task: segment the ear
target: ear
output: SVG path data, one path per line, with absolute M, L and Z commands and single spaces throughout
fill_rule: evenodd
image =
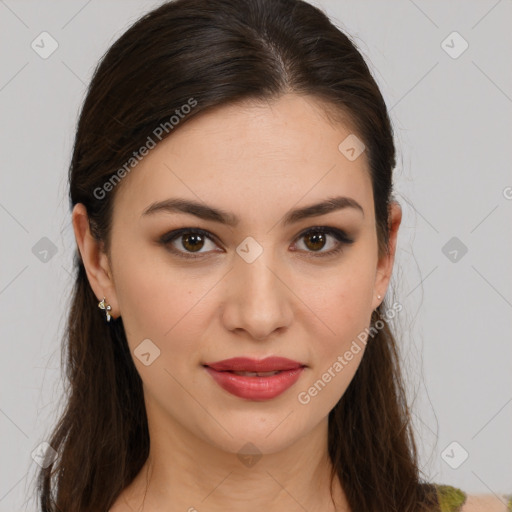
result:
M 119 310 L 111 268 L 108 256 L 103 250 L 103 244 L 97 241 L 93 236 L 90 229 L 89 219 L 86 208 L 83 204 L 77 203 L 73 209 L 72 214 L 72 222 L 76 240 L 90 285 L 99 303 L 105 296 L 105 300 L 111 307 L 110 315 L 115 319 L 119 314 Z
M 388 212 L 389 218 L 389 238 L 387 252 L 380 256 L 377 264 L 375 284 L 375 291 L 372 308 L 377 308 L 383 300 L 387 290 L 392 273 L 395 258 L 397 241 L 398 230 L 402 219 L 402 210 L 400 205 L 397 201 L 392 201 L 389 206 Z M 376 297 L 380 295 L 380 300 Z

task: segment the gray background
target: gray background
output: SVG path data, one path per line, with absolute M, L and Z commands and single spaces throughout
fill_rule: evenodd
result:
M 512 1 L 315 1 L 351 36 L 367 60 L 381 88 L 392 116 L 399 156 L 395 177 L 396 194 L 404 210 L 392 298 L 405 305 L 397 320 L 417 431 L 423 474 L 434 481 L 455 485 L 469 492 L 512 492 L 512 377 L 511 366 L 512 288 L 511 255 L 512 179 L 511 171 L 512 55 Z M 74 240 L 68 207 L 66 178 L 78 112 L 93 70 L 102 54 L 138 17 L 161 2 L 141 1 L 28 1 L 0 0 L 1 67 L 0 94 L 2 157 L 1 164 L 0 219 L 2 230 L 0 277 L 0 305 L 2 345 L 0 399 L 0 511 L 35 510 L 32 487 L 36 468 L 30 454 L 48 435 L 61 408 L 60 343 L 69 298 Z M 30 45 L 45 30 L 59 43 L 56 52 L 43 60 Z M 459 56 L 464 40 L 449 35 L 456 31 L 470 46 Z

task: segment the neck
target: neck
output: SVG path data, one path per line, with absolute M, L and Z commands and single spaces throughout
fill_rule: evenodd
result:
M 124 494 L 124 499 L 136 511 L 150 512 L 158 510 L 197 512 L 219 512 L 227 510 L 242 510 L 246 512 L 275 512 L 285 510 L 292 512 L 350 512 L 345 496 L 337 478 L 333 481 L 333 498 L 330 492 L 330 473 L 332 466 L 328 454 L 327 443 L 328 423 L 326 417 L 306 436 L 276 452 L 252 455 L 231 452 L 206 442 L 167 417 L 165 421 L 149 422 L 150 441 L 150 454 L 142 469 Z M 239 444 L 244 447 L 247 440 Z M 156 416 L 148 414 L 148 418 Z

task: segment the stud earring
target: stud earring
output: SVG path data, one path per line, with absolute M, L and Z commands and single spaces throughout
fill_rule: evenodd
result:
M 377 295 L 377 297 L 380 301 L 381 298 L 381 295 Z
M 106 321 L 109 322 L 110 322 L 111 316 L 109 313 L 110 310 L 111 312 L 112 307 L 105 302 L 105 296 L 102 301 L 98 303 L 98 307 L 103 310 L 105 310 L 106 317 Z

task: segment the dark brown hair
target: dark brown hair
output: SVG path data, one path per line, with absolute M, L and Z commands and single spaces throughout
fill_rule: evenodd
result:
M 93 235 L 109 254 L 113 202 L 117 187 L 98 193 L 115 174 L 154 133 L 155 128 L 167 124 L 166 137 L 205 110 L 245 100 L 270 100 L 288 92 L 316 97 L 322 102 L 328 115 L 349 121 L 365 145 L 372 182 L 380 254 L 388 248 L 389 216 L 395 155 L 392 129 L 384 100 L 363 58 L 349 38 L 329 21 L 322 11 L 301 0 L 178 0 L 166 3 L 140 18 L 108 49 L 95 70 L 79 119 L 69 172 L 71 209 L 78 202 L 86 206 Z M 58 452 L 58 458 L 38 475 L 38 492 L 42 512 L 100 512 L 108 510 L 122 490 L 134 479 L 149 455 L 149 439 L 142 384 L 128 347 L 121 317 L 107 324 L 100 314 L 78 250 L 75 254 L 75 281 L 64 346 L 68 396 L 65 409 L 48 443 Z M 332 478 L 339 478 L 353 512 L 410 512 L 428 509 L 435 500 L 430 486 L 420 482 L 416 449 L 400 370 L 398 349 L 386 319 L 382 315 L 383 326 L 371 340 L 351 384 L 329 415 L 328 450 L 334 466 Z M 171 127 L 168 120 L 184 105 L 190 105 L 191 98 L 196 103 Z M 386 304 L 382 304 L 372 318 L 375 323 Z

